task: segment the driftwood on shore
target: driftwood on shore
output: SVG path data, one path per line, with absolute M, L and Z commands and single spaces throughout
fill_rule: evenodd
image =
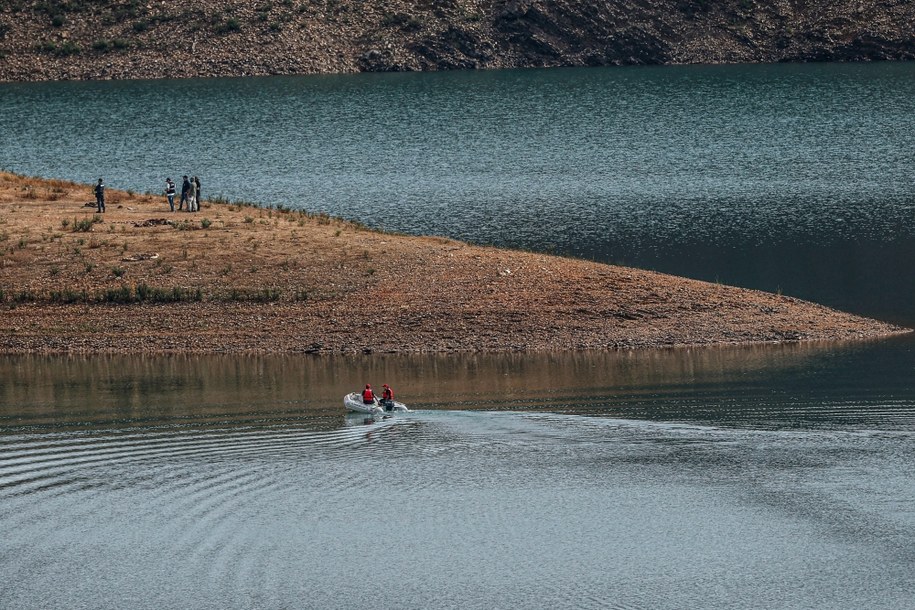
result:
M 0 353 L 286 352 L 319 353 L 525 351 L 632 348 L 874 338 L 906 330 L 789 297 L 692 280 L 652 272 L 542 254 L 479 247 L 444 238 L 391 235 L 322 215 L 207 202 L 199 213 L 169 213 L 165 198 L 110 191 L 106 214 L 96 214 L 81 205 L 90 186 L 0 173 L 0 247 Z M 165 215 L 169 222 L 144 222 Z

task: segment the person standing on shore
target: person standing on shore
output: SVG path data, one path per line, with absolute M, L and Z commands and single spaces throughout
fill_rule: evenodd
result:
M 179 201 L 179 206 L 178 210 L 180 211 L 184 209 L 184 205 L 188 202 L 188 196 L 190 188 L 190 183 L 187 175 L 183 175 L 183 181 L 180 200 Z
M 174 183 L 169 176 L 166 180 L 166 187 L 165 192 L 170 207 L 170 211 L 173 212 L 175 211 L 174 204 L 174 200 L 176 192 L 176 187 Z
M 189 181 L 188 202 L 188 212 L 193 212 L 197 211 L 197 198 L 196 185 L 194 181 Z
M 193 179 L 196 187 L 196 210 L 199 211 L 200 209 L 200 203 L 202 198 L 201 191 L 201 184 L 199 178 L 195 175 Z
M 102 178 L 99 178 L 94 190 L 97 206 L 97 210 L 100 214 L 105 212 L 105 207 L 104 194 L 105 186 Z

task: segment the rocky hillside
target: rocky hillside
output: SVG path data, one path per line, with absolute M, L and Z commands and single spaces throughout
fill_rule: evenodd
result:
M 915 59 L 915 4 L 909 0 L 395 0 L 376 2 L 365 0 L 4 0 L 0 5 L 0 80 L 141 78 L 556 66 L 902 59 Z

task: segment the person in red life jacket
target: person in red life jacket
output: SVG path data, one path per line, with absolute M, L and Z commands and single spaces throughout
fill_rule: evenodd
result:
M 366 384 L 365 388 L 362 393 L 362 399 L 364 404 L 373 404 L 375 400 L 374 394 L 370 384 Z
M 393 391 L 387 384 L 383 384 L 383 392 L 381 401 L 381 405 L 388 411 L 392 411 L 394 406 L 394 396 Z

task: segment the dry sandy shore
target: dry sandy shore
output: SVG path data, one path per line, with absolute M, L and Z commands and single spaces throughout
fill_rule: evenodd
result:
M 568 350 L 874 338 L 907 330 L 788 297 L 690 280 L 657 273 L 546 255 L 479 247 L 447 239 L 383 234 L 346 221 L 288 211 L 205 201 L 200 213 L 170 212 L 165 199 L 108 190 L 106 214 L 96 216 L 91 186 L 0 174 L 0 353 L 286 352 L 331 353 Z

